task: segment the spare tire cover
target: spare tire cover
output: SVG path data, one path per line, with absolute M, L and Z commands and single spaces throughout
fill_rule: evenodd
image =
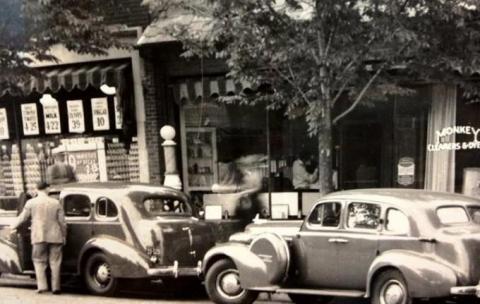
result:
M 289 248 L 285 240 L 277 234 L 271 233 L 266 233 L 260 235 L 254 239 L 250 245 L 250 251 L 256 254 L 265 264 L 268 277 L 271 284 L 276 284 L 280 282 L 286 277 L 290 260 Z

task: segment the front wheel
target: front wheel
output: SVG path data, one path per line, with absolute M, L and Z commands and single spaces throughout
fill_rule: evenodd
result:
M 205 279 L 206 290 L 211 300 L 218 304 L 251 304 L 257 297 L 259 292 L 244 289 L 241 287 L 240 282 L 239 273 L 234 263 L 230 260 L 226 259 L 222 259 L 214 263 L 208 270 Z
M 101 252 L 97 252 L 89 256 L 85 264 L 84 273 L 84 280 L 87 288 L 94 294 L 104 296 L 113 296 L 116 292 L 118 288 L 119 284 L 119 279 L 112 276 L 111 271 L 111 264 L 105 254 Z
M 377 278 L 374 283 L 372 298 L 372 304 L 412 304 L 412 299 L 409 294 L 407 285 L 403 276 L 399 271 L 395 270 L 389 270 L 380 274 Z

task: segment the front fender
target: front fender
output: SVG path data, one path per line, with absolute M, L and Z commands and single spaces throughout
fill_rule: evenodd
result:
M 389 268 L 396 268 L 402 273 L 406 281 L 411 296 L 415 298 L 425 298 L 444 297 L 450 295 L 450 288 L 456 286 L 457 281 L 457 277 L 454 271 L 449 267 L 439 262 L 434 260 L 429 256 L 414 253 L 400 250 L 395 250 L 384 253 L 377 257 L 372 264 L 369 270 L 367 281 L 367 292 L 366 297 L 370 296 L 375 277 L 384 269 Z
M 4 272 L 7 273 L 12 273 L 17 274 L 22 272 L 22 269 L 18 252 L 18 247 L 14 244 L 9 241 L 0 238 L 0 273 Z
M 221 259 L 228 258 L 232 260 L 236 266 L 239 272 L 241 286 L 246 289 L 254 288 L 267 287 L 272 285 L 269 280 L 266 264 L 256 255 L 250 251 L 248 245 L 237 243 L 225 243 L 216 246 L 208 251 L 203 260 L 203 273 L 205 274 L 210 266 L 216 261 Z
M 114 277 L 129 278 L 135 278 L 148 277 L 147 270 L 150 269 L 147 255 L 143 254 L 130 245 L 120 240 L 106 236 L 100 236 L 90 240 L 85 244 L 80 253 L 78 267 L 79 273 L 81 273 L 83 269 L 82 268 L 89 255 L 96 251 L 100 251 L 107 255 L 108 258 L 111 263 L 111 272 Z

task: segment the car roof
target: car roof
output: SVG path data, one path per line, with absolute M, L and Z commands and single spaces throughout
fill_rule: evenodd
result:
M 125 195 L 129 193 L 136 192 L 142 192 L 146 194 L 171 194 L 177 196 L 186 197 L 186 195 L 182 192 L 173 188 L 166 186 L 149 184 L 145 183 L 135 183 L 113 182 L 89 182 L 87 183 L 72 183 L 52 186 L 49 192 L 64 191 L 78 191 L 83 192 L 87 191 L 90 193 L 101 193 L 110 192 L 114 191 L 116 195 Z
M 377 188 L 373 189 L 361 189 L 340 191 L 331 193 L 323 197 L 322 200 L 328 199 L 329 200 L 335 199 L 348 200 L 360 200 L 385 202 L 393 205 L 404 206 L 408 206 L 408 208 L 433 208 L 451 203 L 454 204 L 480 204 L 480 199 L 463 195 L 453 193 L 437 192 L 415 189 L 382 188 Z

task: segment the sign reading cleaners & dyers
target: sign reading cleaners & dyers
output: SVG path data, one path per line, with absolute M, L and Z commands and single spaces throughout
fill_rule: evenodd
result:
M 433 152 L 440 151 L 459 150 L 463 150 L 480 149 L 480 128 L 476 128 L 471 126 L 455 126 L 451 127 L 447 127 L 435 132 L 435 144 L 427 144 L 427 150 Z M 458 135 L 467 136 L 470 140 L 459 142 L 449 142 L 449 136 L 453 135 Z

